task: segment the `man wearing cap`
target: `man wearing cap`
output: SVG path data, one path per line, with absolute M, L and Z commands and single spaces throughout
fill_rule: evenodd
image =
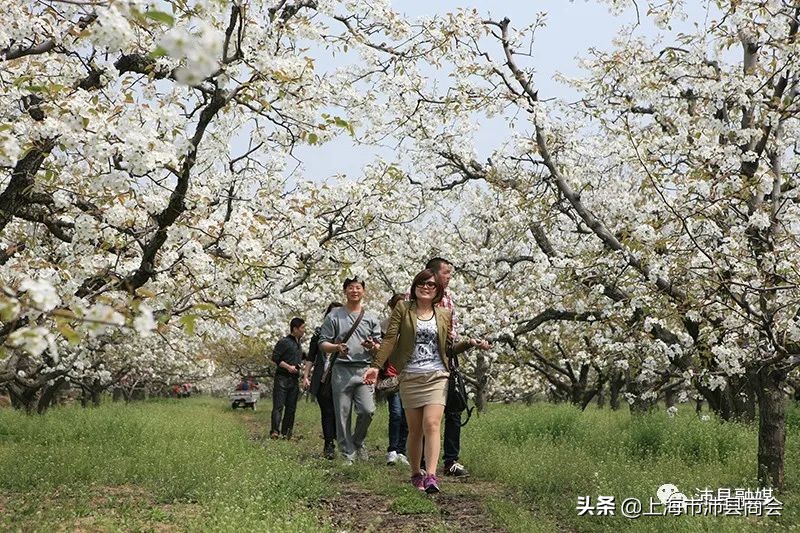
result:
M 359 321 L 359 317 L 363 309 L 362 302 L 365 290 L 365 283 L 362 279 L 348 278 L 342 283 L 346 301 L 345 305 L 332 310 L 325 318 L 321 328 L 319 346 L 325 353 L 336 354 L 336 359 L 331 368 L 331 382 L 336 423 L 336 433 L 340 451 L 343 455 L 347 464 L 352 464 L 355 459 L 368 460 L 368 453 L 365 444 L 365 438 L 375 410 L 374 387 L 363 383 L 363 376 L 372 361 L 372 354 L 380 347 L 381 331 L 379 321 L 376 315 L 365 312 Z M 351 429 L 351 414 L 354 409 L 356 416 L 355 427 Z M 357 321 L 357 325 L 349 339 L 343 342 Z

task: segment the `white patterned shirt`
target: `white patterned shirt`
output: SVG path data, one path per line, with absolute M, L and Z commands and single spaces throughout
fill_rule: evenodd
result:
M 445 370 L 440 354 L 436 319 L 435 314 L 428 320 L 417 319 L 415 346 L 414 351 L 405 369 L 406 372 L 413 373 L 424 373 Z

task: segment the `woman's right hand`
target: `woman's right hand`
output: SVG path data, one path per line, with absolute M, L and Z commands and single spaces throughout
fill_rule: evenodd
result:
M 363 382 L 368 385 L 373 385 L 376 383 L 379 372 L 378 368 L 369 368 L 364 375 Z

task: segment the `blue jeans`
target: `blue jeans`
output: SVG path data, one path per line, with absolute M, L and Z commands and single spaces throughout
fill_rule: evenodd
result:
M 408 428 L 406 419 L 399 392 L 387 395 L 387 402 L 389 409 L 389 424 L 388 428 L 389 444 L 387 451 L 405 455 L 406 453 L 406 445 L 408 433 Z

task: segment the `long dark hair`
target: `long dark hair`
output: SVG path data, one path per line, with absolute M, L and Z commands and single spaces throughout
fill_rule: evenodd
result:
M 434 306 L 441 301 L 444 295 L 444 288 L 435 273 L 432 269 L 426 268 L 418 273 L 414 278 L 410 290 L 410 300 L 415 301 L 416 299 L 415 289 L 419 284 L 432 278 L 436 285 L 436 293 L 432 302 Z

